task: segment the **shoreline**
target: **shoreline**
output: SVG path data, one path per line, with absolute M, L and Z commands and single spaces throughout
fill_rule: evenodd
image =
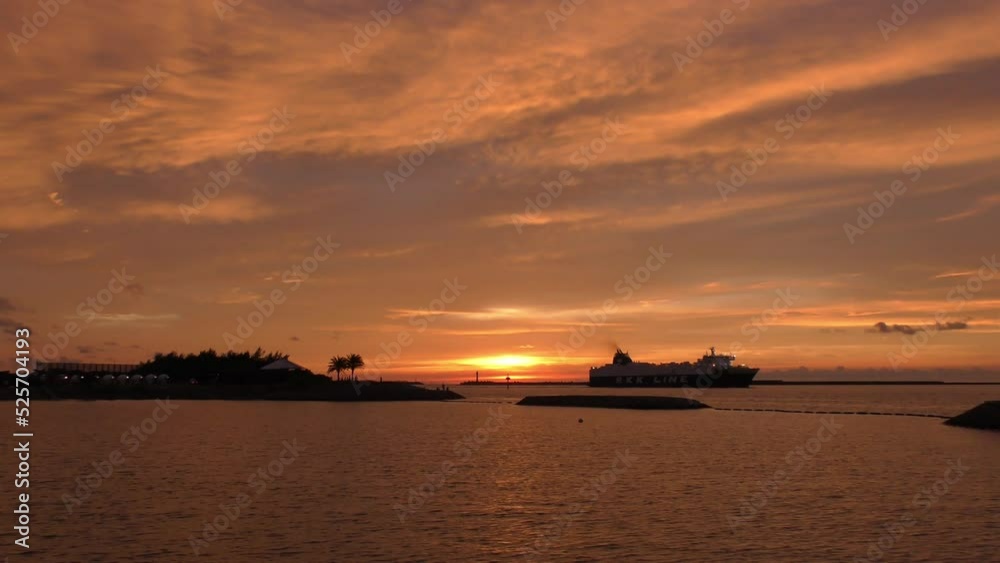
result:
M 431 389 L 407 383 L 387 382 L 383 383 L 363 381 L 356 386 L 350 382 L 333 382 L 317 385 L 273 385 L 251 384 L 200 385 L 184 384 L 152 385 L 80 385 L 74 384 L 42 385 L 35 387 L 31 397 L 37 401 L 103 401 L 126 400 L 196 400 L 253 401 L 372 402 L 428 401 L 448 401 L 465 399 L 462 395 L 449 390 Z M 6 399 L 14 400 L 14 387 L 5 387 L 2 393 Z

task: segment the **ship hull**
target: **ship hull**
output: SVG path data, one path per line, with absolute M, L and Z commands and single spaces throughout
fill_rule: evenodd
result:
M 711 374 L 706 373 L 700 374 L 695 373 L 685 374 L 654 374 L 630 375 L 623 373 L 609 374 L 605 375 L 591 373 L 588 386 L 595 387 L 663 387 L 670 388 L 687 387 L 704 388 L 708 387 L 721 388 L 748 388 L 759 370 L 755 368 L 734 367 L 727 370 Z

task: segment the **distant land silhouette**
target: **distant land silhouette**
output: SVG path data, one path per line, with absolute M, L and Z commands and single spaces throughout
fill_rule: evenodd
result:
M 137 365 L 127 373 L 110 374 L 90 369 L 113 364 L 54 364 L 54 369 L 45 368 L 30 375 L 29 380 L 35 400 L 132 400 L 155 399 L 208 400 L 358 401 L 454 400 L 463 398 L 459 394 L 443 389 L 428 389 L 411 382 L 359 380 L 352 372 L 365 364 L 359 355 L 350 355 L 346 367 L 351 373 L 350 377 L 336 380 L 312 372 L 289 361 L 287 354 L 266 351 L 260 348 L 253 352 L 229 352 L 220 354 L 210 349 L 194 354 L 156 354 L 153 359 Z M 0 372 L 4 395 L 13 398 L 15 391 L 15 375 L 9 372 Z

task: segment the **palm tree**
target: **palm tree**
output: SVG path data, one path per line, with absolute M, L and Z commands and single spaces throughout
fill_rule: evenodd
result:
M 351 372 L 351 378 L 354 379 L 354 370 L 365 366 L 363 359 L 360 355 L 356 354 L 350 354 L 346 359 L 348 364 L 346 368 L 349 368 Z
M 327 374 L 334 370 L 337 375 L 337 382 L 341 379 L 340 375 L 342 371 L 350 368 L 349 362 L 348 358 L 341 356 L 333 356 L 330 360 Z
M 348 358 L 343 356 L 338 356 L 338 363 L 339 371 L 344 371 L 350 368 L 350 363 Z

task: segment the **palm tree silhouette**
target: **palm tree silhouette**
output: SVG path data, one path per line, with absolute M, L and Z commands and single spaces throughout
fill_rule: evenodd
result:
M 337 376 L 337 381 L 341 381 L 341 372 L 350 368 L 350 366 L 348 358 L 341 356 L 333 356 L 330 360 L 327 373 L 336 372 Z
M 351 372 L 351 378 L 354 379 L 354 373 L 355 369 L 363 367 L 365 365 L 362 357 L 358 354 L 351 354 L 346 358 L 347 362 L 347 368 L 349 368 Z

